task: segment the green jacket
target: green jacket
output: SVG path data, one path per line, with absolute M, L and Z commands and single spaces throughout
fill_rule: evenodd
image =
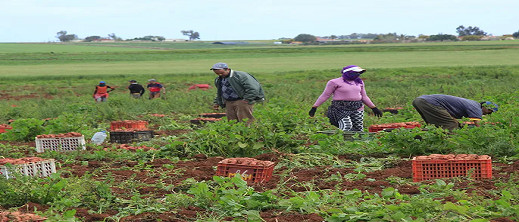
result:
M 231 86 L 237 94 L 237 95 L 245 100 L 250 104 L 263 101 L 265 99 L 264 92 L 260 84 L 253 76 L 248 73 L 244 72 L 231 70 L 231 72 L 228 77 L 227 77 Z M 217 95 L 214 101 L 214 103 L 219 105 L 221 108 L 225 107 L 225 102 L 222 95 L 222 78 L 218 77 L 215 80 L 215 85 L 217 88 Z

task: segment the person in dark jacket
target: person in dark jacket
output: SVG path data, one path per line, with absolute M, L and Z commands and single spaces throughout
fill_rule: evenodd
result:
M 488 101 L 480 102 L 475 101 L 459 97 L 449 95 L 437 94 L 430 95 L 423 95 L 415 98 L 412 104 L 427 124 L 434 124 L 435 126 L 450 130 L 456 129 L 462 126 L 458 120 L 464 117 L 469 118 L 474 122 L 476 126 L 480 125 L 479 123 L 482 118 L 482 115 L 490 114 L 498 110 L 497 104 Z
M 265 98 L 263 90 L 260 84 L 253 76 L 246 72 L 231 70 L 226 63 L 219 62 L 213 65 L 211 69 L 218 76 L 215 80 L 215 85 L 217 89 L 217 95 L 214 101 L 214 109 L 218 109 L 219 107 L 226 108 L 226 115 L 228 120 L 234 120 L 241 121 L 247 118 L 247 124 L 250 124 L 255 119 L 253 115 L 253 105 L 258 102 L 264 101 Z
M 129 89 L 131 97 L 136 98 L 141 98 L 145 91 L 144 87 L 142 85 L 138 84 L 136 80 L 129 80 L 130 84 L 127 88 Z

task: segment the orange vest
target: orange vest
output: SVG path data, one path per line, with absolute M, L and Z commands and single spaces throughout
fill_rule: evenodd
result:
M 96 94 L 107 94 L 107 88 L 109 87 L 105 86 L 96 86 L 96 90 L 97 88 Z

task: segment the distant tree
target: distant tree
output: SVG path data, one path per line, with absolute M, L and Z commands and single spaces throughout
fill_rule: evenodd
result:
M 182 30 L 181 33 L 186 36 L 188 36 L 190 41 L 197 39 L 200 39 L 200 37 L 199 33 L 192 30 Z
M 99 36 L 89 36 L 85 38 L 84 41 L 86 42 L 90 42 L 99 40 L 102 38 Z
M 164 37 L 160 36 L 154 36 L 148 35 L 150 36 L 147 36 L 135 38 L 132 40 L 136 40 L 151 41 L 164 41 L 165 39 Z
M 515 38 L 519 38 L 519 30 L 518 32 L 515 32 L 511 35 Z
M 456 31 L 460 37 L 465 36 L 473 35 L 480 36 L 485 36 L 488 34 L 482 30 L 478 27 L 474 26 L 475 27 L 469 26 L 470 27 L 465 27 L 462 25 L 461 25 L 456 28 Z
M 456 36 L 447 34 L 440 34 L 436 35 L 432 35 L 427 38 L 426 41 L 456 41 L 459 39 Z
M 73 34 L 67 34 L 67 31 L 62 30 L 64 31 L 57 32 L 57 36 L 56 37 L 62 42 L 67 42 L 73 40 L 78 39 L 77 35 Z
M 113 33 L 109 34 L 108 33 L 108 37 L 113 40 L 116 41 L 122 41 L 122 38 L 121 38 L 117 36 Z
M 330 39 L 334 40 L 338 38 L 336 35 L 332 35 L 331 34 Z
M 305 43 L 309 43 L 314 42 L 316 41 L 316 37 L 312 35 L 308 34 L 300 34 L 294 38 L 294 41 L 297 41 Z

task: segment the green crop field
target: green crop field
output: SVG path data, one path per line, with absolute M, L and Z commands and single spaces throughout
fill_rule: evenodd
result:
M 519 41 L 502 41 L 345 45 L 274 45 L 271 40 L 241 45 L 218 45 L 207 42 L 154 43 L 150 42 L 39 44 L 0 43 L 0 125 L 6 132 L 0 133 L 0 222 L 11 211 L 11 219 L 20 213 L 37 215 L 51 221 L 348 221 L 519 221 L 519 193 L 517 168 L 519 164 Z M 346 137 L 329 123 L 325 115 L 329 100 L 317 109 L 316 117 L 310 118 L 308 112 L 330 79 L 339 77 L 341 68 L 353 64 L 368 69 L 362 76 L 368 96 L 380 109 L 402 107 L 397 114 L 386 112 L 379 119 L 367 108 L 364 120 L 365 134 Z M 212 84 L 216 75 L 208 69 L 216 62 L 227 62 L 231 68 L 253 74 L 264 87 L 266 102 L 254 106 L 254 115 L 257 119 L 251 126 L 225 120 L 195 126 L 191 121 L 202 113 L 223 112 L 211 109 L 216 90 L 187 90 L 194 84 Z M 418 96 L 437 93 L 454 95 L 478 101 L 492 101 L 499 104 L 499 111 L 483 118 L 481 127 L 465 127 L 450 132 L 426 124 L 410 103 Z M 478 179 L 481 168 L 470 169 L 467 176 L 413 182 L 412 157 L 432 154 L 465 154 L 488 155 L 492 158 L 492 178 Z M 269 182 L 247 183 L 239 176 L 228 178 L 215 176 L 216 166 L 223 158 L 248 157 L 276 163 Z M 155 137 L 148 141 L 135 140 L 123 145 L 110 140 L 119 134 L 113 131 L 102 145 L 95 145 L 90 140 L 95 132 L 111 129 L 111 121 L 144 120 Z M 86 140 L 86 149 L 66 152 L 50 151 L 36 152 L 35 136 L 80 132 Z M 21 175 L 7 162 L 24 156 L 55 160 L 56 173 L 44 178 Z M 154 77 L 165 86 L 167 93 L 159 99 L 135 99 L 128 96 L 128 80 L 135 79 L 142 84 Z M 370 134 L 366 130 L 371 124 L 419 122 L 422 127 Z M 94 87 L 101 80 L 115 88 L 105 103 L 95 103 L 92 98 Z M 14 172 L 15 178 L 5 179 L 6 170 Z

